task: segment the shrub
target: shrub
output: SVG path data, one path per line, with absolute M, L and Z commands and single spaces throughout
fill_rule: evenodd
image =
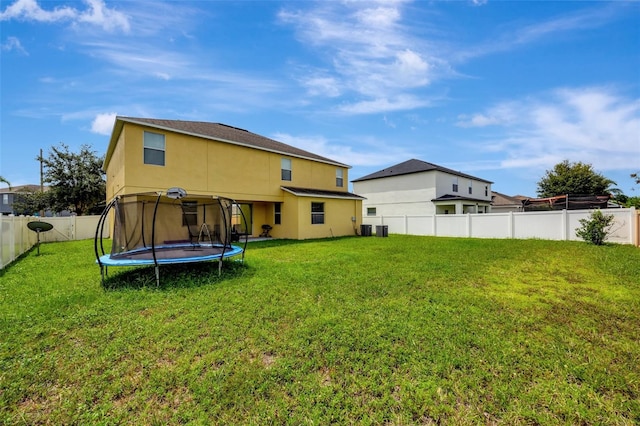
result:
M 576 229 L 576 235 L 584 240 L 584 241 L 589 242 L 595 245 L 603 245 L 612 227 L 614 219 L 613 215 L 604 215 L 599 209 L 592 212 L 589 219 L 580 219 L 579 221 L 582 226 Z

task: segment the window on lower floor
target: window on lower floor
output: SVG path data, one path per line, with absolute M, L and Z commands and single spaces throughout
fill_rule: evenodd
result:
M 183 213 L 183 226 L 196 226 L 198 222 L 197 209 L 197 202 L 192 202 L 186 201 L 182 203 Z
M 311 205 L 311 223 L 314 224 L 324 224 L 325 222 L 324 213 L 324 203 L 316 202 L 312 202 Z
M 367 207 L 367 216 L 376 216 L 376 207 Z
M 282 204 L 280 203 L 275 203 L 274 206 L 274 224 L 276 225 L 280 225 L 281 223 L 282 209 Z

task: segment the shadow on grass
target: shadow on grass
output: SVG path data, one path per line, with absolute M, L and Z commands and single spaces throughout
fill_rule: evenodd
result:
M 156 282 L 155 268 L 151 266 L 133 268 L 122 271 L 121 268 L 109 267 L 109 276 L 105 278 L 102 285 L 105 291 L 114 291 L 126 289 L 136 289 L 151 288 L 161 290 L 180 288 L 191 288 L 214 284 L 229 280 L 251 275 L 255 272 L 245 263 L 237 261 L 225 261 L 219 274 L 218 262 L 208 262 L 181 264 L 161 265 L 159 269 L 160 277 L 159 286 Z
M 360 236 L 339 236 L 337 237 L 332 237 L 312 239 L 303 240 L 287 239 L 277 239 L 267 240 L 253 241 L 249 241 L 247 247 L 247 251 L 258 249 L 277 247 L 283 246 L 299 245 L 313 243 L 324 242 L 348 239 L 355 238 L 360 238 Z

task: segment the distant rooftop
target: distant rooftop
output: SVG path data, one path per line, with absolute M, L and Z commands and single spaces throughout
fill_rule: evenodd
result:
M 432 171 L 439 171 L 444 172 L 458 176 L 489 183 L 493 182 L 467 174 L 440 166 L 417 159 L 412 159 L 407 161 L 406 161 L 354 180 L 351 182 L 357 182 L 395 176 Z

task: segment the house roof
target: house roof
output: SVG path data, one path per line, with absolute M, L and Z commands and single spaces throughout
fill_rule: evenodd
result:
M 491 202 L 493 206 L 522 206 L 523 200 L 516 197 L 512 197 L 492 190 L 492 202 Z
M 12 189 L 6 188 L 2 188 L 0 189 L 0 193 L 6 193 L 29 192 L 39 192 L 41 188 L 40 185 L 31 184 L 27 184 L 25 185 L 14 186 L 10 188 Z M 44 191 L 46 191 L 50 188 L 47 186 L 43 186 Z
M 217 141 L 276 153 L 330 164 L 342 167 L 350 168 L 351 167 L 336 161 L 286 144 L 239 128 L 220 123 L 214 123 L 208 122 L 129 117 L 117 116 L 105 158 L 104 168 L 108 165 L 117 141 L 125 123 L 130 123 L 147 126 L 155 129 L 174 132 Z
M 447 194 L 444 195 L 439 197 L 431 200 L 432 202 L 445 201 L 467 201 L 483 203 L 488 203 L 488 200 L 469 197 L 457 195 Z
M 489 183 L 493 182 L 483 179 L 457 171 L 416 159 L 411 159 L 365 176 L 354 180 L 351 182 L 357 182 L 376 179 L 410 174 L 423 172 L 436 171 L 445 172 L 454 175 Z
M 311 197 L 332 198 L 351 199 L 355 199 L 362 200 L 367 198 L 349 192 L 341 191 L 321 190 L 317 189 L 305 188 L 282 186 L 281 189 L 294 195 L 299 196 Z

